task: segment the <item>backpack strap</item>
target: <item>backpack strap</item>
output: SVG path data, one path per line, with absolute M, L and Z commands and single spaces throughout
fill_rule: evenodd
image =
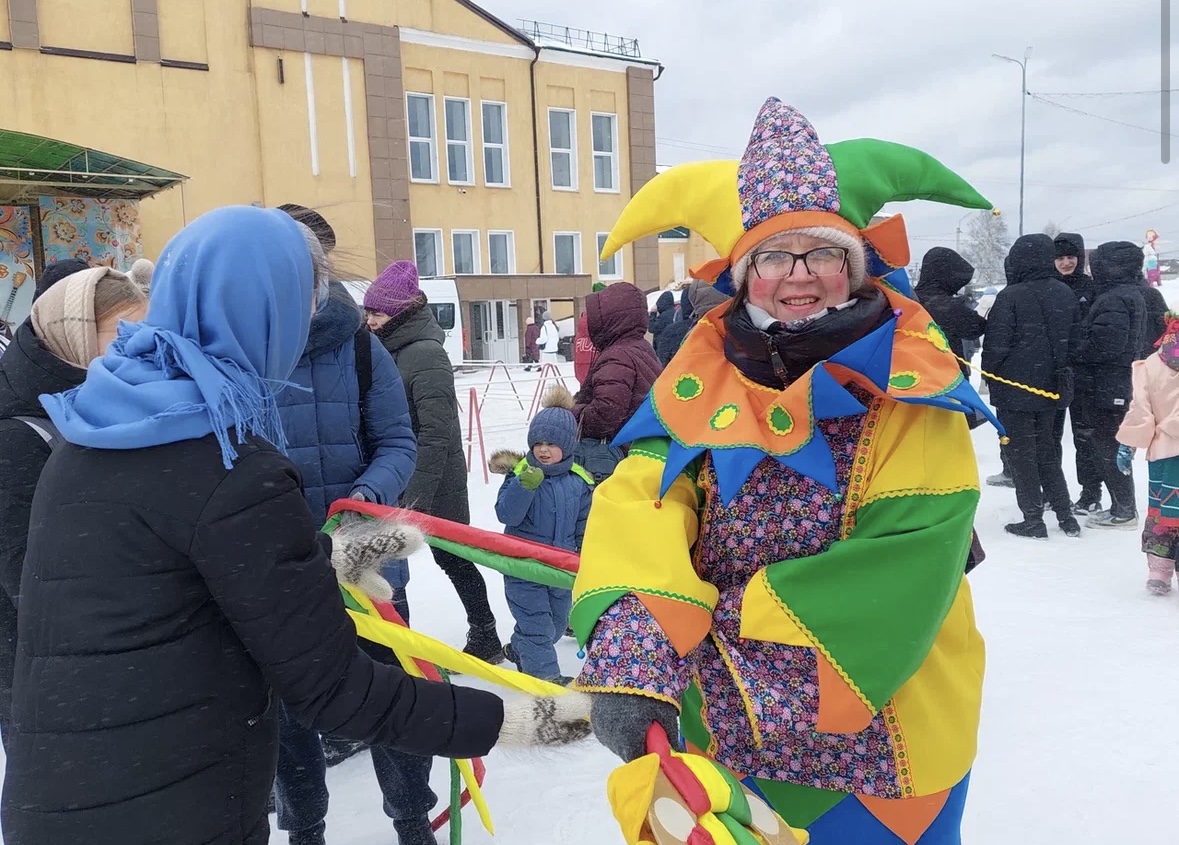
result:
M 48 445 L 51 451 L 55 448 L 60 438 L 60 432 L 52 422 L 47 418 L 38 418 L 23 416 L 19 416 L 13 418 L 25 424 L 41 437 L 44 442 Z
M 363 452 L 367 446 L 367 419 L 366 408 L 367 398 L 372 384 L 373 370 L 372 357 L 371 336 L 366 327 L 362 325 L 354 337 L 355 366 L 359 391 L 359 400 L 358 405 L 360 425 L 359 430 L 359 439 Z M 369 456 L 363 455 L 366 462 Z

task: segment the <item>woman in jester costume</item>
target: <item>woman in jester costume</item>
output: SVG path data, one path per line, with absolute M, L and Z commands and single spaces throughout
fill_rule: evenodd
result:
M 940 330 L 909 294 L 907 236 L 900 215 L 869 225 L 885 202 L 924 199 L 984 210 L 992 206 L 957 175 L 921 151 L 875 139 L 823 145 L 803 115 L 774 98 L 763 105 L 743 159 L 680 165 L 659 175 L 632 198 L 604 248 L 607 256 L 631 241 L 683 225 L 705 236 L 722 257 L 693 273 L 733 293 L 733 300 L 710 311 L 697 325 L 618 438 L 630 454 L 595 494 L 576 584 L 572 625 L 588 656 L 575 687 L 594 693 L 593 730 L 624 761 L 645 755 L 644 733 L 653 723 L 738 776 L 815 845 L 948 845 L 960 842 L 960 823 L 976 746 L 985 655 L 964 571 L 979 491 L 967 416 L 991 413 L 964 378 Z

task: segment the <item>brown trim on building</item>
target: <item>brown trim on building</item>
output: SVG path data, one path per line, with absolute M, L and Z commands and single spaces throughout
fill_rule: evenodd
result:
M 413 255 L 413 233 L 411 220 L 406 118 L 398 28 L 250 7 L 251 44 L 255 47 L 363 60 L 375 248 L 378 266 Z
M 207 63 L 167 59 L 160 59 L 159 63 L 161 67 L 202 71 L 209 71 L 210 67 Z
M 37 0 L 8 0 L 8 10 L 10 38 L 13 47 L 19 49 L 36 49 L 40 48 L 39 24 Z
M 38 49 L 44 55 L 79 58 L 94 60 L 133 64 L 137 62 L 137 56 L 71 48 L 43 46 Z
M 632 196 L 656 175 L 656 157 L 654 91 L 654 75 L 651 69 L 629 67 L 626 72 L 631 180 L 630 188 Z M 661 287 L 659 276 L 659 251 L 657 235 L 635 242 L 632 247 L 634 284 L 641 289 Z
M 161 57 L 157 0 L 131 0 L 132 13 L 134 53 L 138 61 L 158 63 Z

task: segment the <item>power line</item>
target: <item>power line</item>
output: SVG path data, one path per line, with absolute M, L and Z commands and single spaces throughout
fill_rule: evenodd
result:
M 1098 223 L 1085 225 L 1076 227 L 1077 230 L 1081 230 L 1097 228 L 1149 215 L 1172 207 L 1179 206 L 1179 202 L 1177 202 L 1154 208 L 1138 213 Z
M 1035 94 L 1027 95 L 1037 101 L 1072 113 L 1097 119 L 1114 124 L 1136 129 L 1158 135 L 1165 135 L 1171 137 L 1179 137 L 1170 133 L 1164 133 L 1160 130 L 1129 123 L 1078 109 L 1050 100 Z
M 1157 89 L 1151 90 L 1108 92 L 1029 92 L 1029 96 L 1040 97 L 1083 98 L 1104 98 L 1122 96 L 1155 95 L 1179 91 L 1179 89 Z

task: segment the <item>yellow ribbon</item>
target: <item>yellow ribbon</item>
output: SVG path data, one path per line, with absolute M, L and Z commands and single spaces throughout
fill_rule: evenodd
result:
M 418 678 L 425 677 L 414 660 L 423 660 L 450 671 L 480 678 L 491 683 L 536 697 L 550 697 L 570 693 L 567 688 L 514 671 L 493 666 L 439 641 L 381 618 L 370 599 L 352 585 L 343 584 L 342 586 L 367 613 L 347 610 L 355 625 L 358 635 L 392 650 L 407 673 Z M 469 760 L 456 760 L 461 776 L 482 823 L 488 833 L 494 835 L 494 827 L 488 807 Z

